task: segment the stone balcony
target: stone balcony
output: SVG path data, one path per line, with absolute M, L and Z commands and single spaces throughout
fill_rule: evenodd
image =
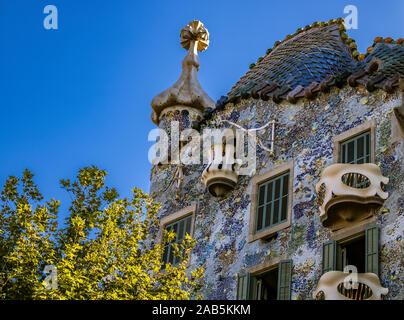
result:
M 202 174 L 202 181 L 212 195 L 220 198 L 232 190 L 233 190 L 237 183 L 238 179 L 238 171 L 242 162 L 235 158 L 235 144 L 233 139 L 232 143 L 227 143 L 225 142 L 213 144 L 207 151 L 209 163 Z
M 323 274 L 319 280 L 317 287 L 313 293 L 313 298 L 316 300 L 382 300 L 382 295 L 385 295 L 389 292 L 387 288 L 382 287 L 379 279 L 377 275 L 373 273 L 347 273 L 340 271 L 330 271 Z
M 324 227 L 328 227 L 333 230 L 337 230 L 354 223 L 365 219 L 373 215 L 373 212 L 379 208 L 388 197 L 388 193 L 384 191 L 384 185 L 390 182 L 388 178 L 382 176 L 380 168 L 376 165 L 371 163 L 361 164 L 344 164 L 338 163 L 327 167 L 323 172 L 320 181 L 316 184 L 317 197 L 320 208 L 320 219 Z

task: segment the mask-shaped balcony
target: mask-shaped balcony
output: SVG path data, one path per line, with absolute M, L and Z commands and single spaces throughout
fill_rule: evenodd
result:
M 316 186 L 316 190 L 318 194 L 318 201 L 320 205 L 320 219 L 324 227 L 328 227 L 333 230 L 337 230 L 355 222 L 363 220 L 371 216 L 384 202 L 388 198 L 388 193 L 384 191 L 384 185 L 390 182 L 388 178 L 382 176 L 380 168 L 376 165 L 371 163 L 361 164 L 344 164 L 338 163 L 327 167 L 323 172 L 320 180 Z
M 240 160 L 235 159 L 235 146 L 234 139 L 229 143 L 224 142 L 213 144 L 207 151 L 209 162 L 202 174 L 202 181 L 212 195 L 216 197 L 222 197 L 227 193 L 234 189 L 238 180 L 238 173 L 240 166 Z
M 347 273 L 340 271 L 330 271 L 323 274 L 319 280 L 317 287 L 313 293 L 313 298 L 316 300 L 382 300 L 382 295 L 386 295 L 388 293 L 388 289 L 381 286 L 380 280 L 376 274 L 372 273 Z

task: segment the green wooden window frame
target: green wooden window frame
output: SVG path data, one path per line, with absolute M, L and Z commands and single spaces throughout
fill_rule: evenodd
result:
M 289 187 L 290 173 L 287 172 L 258 185 L 258 197 L 256 217 L 256 232 L 258 232 L 277 225 L 288 220 Z
M 355 164 L 371 163 L 371 132 L 370 130 L 352 138 L 341 143 L 340 148 L 340 163 Z
M 366 228 L 365 233 L 365 268 L 366 272 L 370 272 L 379 275 L 379 228 L 377 225 L 373 225 Z
M 323 245 L 323 258 L 322 269 L 322 273 L 327 273 L 325 272 L 336 270 L 336 250 L 337 244 L 335 240 L 330 241 L 326 242 Z
M 180 258 L 174 255 L 174 249 L 172 248 L 172 244 L 181 242 L 185 237 L 186 233 L 191 234 L 192 215 L 183 218 L 172 223 L 166 225 L 165 230 L 169 231 L 173 230 L 176 234 L 175 239 L 165 245 L 163 257 L 163 269 L 165 268 L 165 264 L 170 263 L 173 265 L 177 265 L 180 261 Z
M 292 260 L 290 259 L 286 259 L 288 260 L 283 260 L 279 262 L 278 275 L 278 280 L 277 299 L 280 300 L 290 300 L 291 298 L 291 293 L 292 271 Z

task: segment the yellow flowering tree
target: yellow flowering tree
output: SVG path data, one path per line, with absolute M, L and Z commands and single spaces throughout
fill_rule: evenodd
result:
M 197 292 L 201 286 L 203 275 L 203 269 L 188 270 L 187 262 L 195 241 L 188 236 L 176 247 L 176 254 L 180 259 L 180 263 L 174 266 L 169 264 L 163 266 L 162 259 L 164 244 L 152 244 L 148 239 L 149 229 L 153 224 L 158 225 L 156 215 L 160 206 L 139 189 L 133 188 L 131 197 L 120 199 L 116 190 L 105 186 L 106 172 L 95 167 L 87 167 L 80 170 L 75 181 L 61 180 L 61 186 L 71 195 L 71 203 L 65 226 L 58 229 L 57 220 L 60 203 L 53 199 L 44 203 L 42 196 L 33 182 L 33 175 L 27 169 L 20 178 L 9 176 L 1 193 L 0 232 L 0 298 L 7 299 L 183 299 L 198 298 Z M 171 241 L 176 235 L 172 232 L 165 232 L 164 242 Z M 52 271 L 48 275 L 43 271 Z

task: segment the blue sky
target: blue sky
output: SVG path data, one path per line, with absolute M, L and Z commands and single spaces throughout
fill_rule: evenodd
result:
M 109 172 L 108 183 L 126 197 L 135 185 L 148 192 L 151 166 L 146 155 L 152 143 L 147 140 L 148 132 L 155 127 L 150 118 L 150 102 L 153 97 L 174 83 L 180 75 L 181 62 L 186 53 L 179 43 L 179 29 L 194 19 L 200 19 L 210 32 L 210 47 L 200 55 L 201 68 L 198 77 L 203 88 L 215 100 L 224 95 L 260 56 L 278 40 L 308 24 L 346 16 L 343 11 L 346 5 L 352 4 L 358 7 L 358 30 L 348 30 L 348 35 L 356 40 L 360 53 L 365 52 L 376 36 L 398 38 L 404 36 L 404 0 L 374 1 L 268 1 L 217 1 L 49 0 L 0 0 L 0 185 L 3 185 L 8 175 L 19 175 L 26 167 L 36 175 L 36 181 L 46 198 L 53 197 L 67 202 L 68 197 L 59 187 L 59 178 L 73 178 L 80 167 L 93 164 Z M 51 4 L 58 8 L 58 30 L 47 30 L 43 27 L 44 7 Z

